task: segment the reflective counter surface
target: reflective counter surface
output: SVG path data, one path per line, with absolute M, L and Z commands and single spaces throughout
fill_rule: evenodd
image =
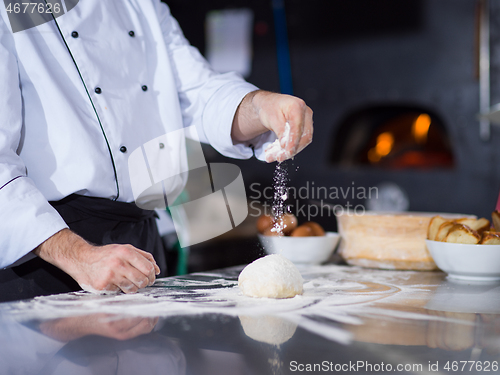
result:
M 97 295 L 81 292 L 40 297 L 30 300 L 0 304 L 0 374 L 170 374 L 223 374 L 360 373 L 435 374 L 464 373 L 471 374 L 500 372 L 500 283 L 459 282 L 450 280 L 441 272 L 386 271 L 334 265 L 300 267 L 305 282 L 303 295 L 284 300 L 258 299 L 243 296 L 236 285 L 241 266 L 220 271 L 160 279 L 152 286 L 132 295 Z

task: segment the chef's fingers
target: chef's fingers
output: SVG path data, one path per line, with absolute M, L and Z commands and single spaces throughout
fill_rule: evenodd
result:
M 281 134 L 280 145 L 286 151 L 283 153 L 278 155 L 277 160 L 281 162 L 289 158 L 294 156 L 312 142 L 313 126 L 313 122 L 312 120 L 313 112 L 310 107 L 308 107 L 302 99 L 291 97 L 284 97 L 287 99 L 282 109 L 286 124 L 290 125 L 290 132 L 288 141 Z
M 312 142 L 313 136 L 313 112 L 308 106 L 304 114 L 304 122 L 303 131 L 301 136 L 299 142 L 296 152 L 297 153 L 301 152 L 302 150 Z
M 122 290 L 126 293 L 134 293 L 138 290 L 146 287 L 152 284 L 149 277 L 133 267 L 126 270 L 126 274 L 123 275 L 123 279 L 119 285 Z M 127 290 L 127 291 L 123 289 L 123 285 Z
M 123 285 L 119 284 L 123 282 L 122 278 L 128 279 L 132 282 L 137 284 L 138 288 L 142 288 L 153 284 L 155 280 L 155 268 L 152 262 L 137 249 L 131 245 L 112 245 L 115 249 L 115 257 L 113 263 L 109 264 L 111 274 L 108 280 L 113 280 L 114 284 L 120 287 L 124 292 L 128 292 L 122 288 L 131 288 L 131 286 L 126 284 Z M 142 280 L 147 280 L 144 286 Z
M 303 100 L 295 97 L 290 97 L 285 106 L 283 110 L 286 121 L 290 127 L 290 135 L 289 139 L 287 143 L 281 142 L 281 145 L 286 151 L 289 156 L 292 156 L 296 154 L 299 146 L 300 140 L 302 136 L 304 130 L 305 120 L 305 113 L 307 106 Z
M 128 262 L 132 267 L 127 275 L 130 280 L 140 288 L 142 288 L 154 284 L 155 280 L 156 270 L 153 263 L 139 252 L 137 250 L 132 256 L 128 258 Z M 139 277 L 145 277 L 147 280 L 146 285 L 142 285 L 142 281 Z M 134 271 L 137 270 L 137 272 Z
M 123 277 L 115 282 L 121 291 L 127 294 L 133 294 L 137 292 L 140 288 L 133 282 L 127 277 Z
M 157 275 L 160 273 L 160 269 L 155 260 L 152 254 L 148 252 L 138 249 L 135 250 L 145 257 L 151 262 L 152 262 L 155 269 L 155 275 Z
M 138 249 L 131 245 L 125 245 L 133 251 L 131 255 L 128 259 L 129 263 L 149 278 L 150 284 L 151 286 L 155 280 L 155 275 L 158 273 L 159 269 L 151 253 Z

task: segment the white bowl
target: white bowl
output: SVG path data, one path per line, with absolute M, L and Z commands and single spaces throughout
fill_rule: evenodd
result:
M 285 237 L 257 235 L 267 254 L 281 254 L 296 264 L 320 264 L 326 261 L 334 251 L 339 241 L 340 237 L 338 233 L 332 232 L 328 232 L 323 236 L 295 237 L 283 236 Z
M 438 267 L 449 275 L 448 277 L 456 279 L 468 280 L 487 281 L 500 280 L 500 245 L 482 245 L 460 244 L 426 240 L 427 247 Z

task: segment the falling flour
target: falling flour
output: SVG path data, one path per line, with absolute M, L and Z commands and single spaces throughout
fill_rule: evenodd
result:
M 278 161 L 274 175 L 274 196 L 272 210 L 273 216 L 277 219 L 271 231 L 276 233 L 280 236 L 284 236 L 283 231 L 285 227 L 283 216 L 286 212 L 285 202 L 288 197 L 287 181 L 288 179 L 288 172 L 286 164 Z M 265 149 L 265 157 L 268 162 L 276 160 L 282 156 L 284 156 L 285 160 L 290 158 L 291 154 L 286 149 L 290 140 L 290 124 L 286 122 L 284 131 L 281 138 L 277 139 Z
M 285 202 L 288 197 L 288 171 L 286 163 L 278 163 L 275 170 L 274 174 L 273 183 L 274 195 L 272 207 L 272 211 L 273 215 L 276 219 L 273 228 L 271 228 L 271 232 L 276 232 L 280 236 L 284 235 L 283 231 L 286 226 L 284 218 L 284 214 L 287 213 L 287 208 Z

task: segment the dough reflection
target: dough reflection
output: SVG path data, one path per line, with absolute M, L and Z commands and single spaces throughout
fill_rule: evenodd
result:
M 246 335 L 251 338 L 257 341 L 273 345 L 279 345 L 287 341 L 292 338 L 298 325 L 280 317 L 267 315 L 268 316 L 239 316 L 240 322 Z

